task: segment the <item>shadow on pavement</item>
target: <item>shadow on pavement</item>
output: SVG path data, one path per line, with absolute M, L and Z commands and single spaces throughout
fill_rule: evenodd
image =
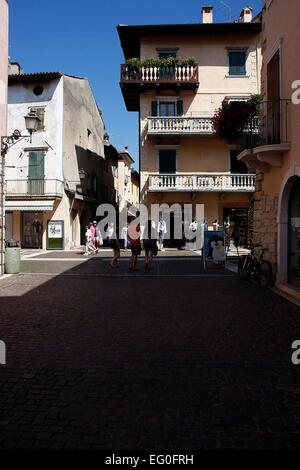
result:
M 105 258 L 93 258 L 75 265 L 57 262 L 25 261 L 24 269 L 28 271 L 30 262 L 37 271 L 8 278 L 0 282 L 0 337 L 7 345 L 7 365 L 0 368 L 0 449 L 165 449 L 268 448 L 300 448 L 300 369 L 291 364 L 291 344 L 300 334 L 300 309 L 269 291 L 263 291 L 252 285 L 243 284 L 231 273 L 214 273 L 205 275 L 195 260 L 171 261 L 157 258 L 152 277 L 141 273 L 128 276 L 127 260 L 123 261 L 119 270 L 110 271 Z

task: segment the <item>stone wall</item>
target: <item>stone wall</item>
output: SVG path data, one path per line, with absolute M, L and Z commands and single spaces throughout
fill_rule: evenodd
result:
M 255 244 L 261 244 L 263 247 L 268 249 L 264 257 L 271 262 L 273 266 L 274 272 L 276 272 L 277 256 L 277 222 L 278 200 L 278 194 L 272 195 L 265 194 L 263 190 L 263 181 L 264 177 L 262 173 L 257 173 L 256 188 L 254 206 L 254 226 L 253 239 Z

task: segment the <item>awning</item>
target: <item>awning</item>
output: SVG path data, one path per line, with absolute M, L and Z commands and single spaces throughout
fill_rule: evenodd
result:
M 8 211 L 31 211 L 35 212 L 46 211 L 53 211 L 54 200 L 33 200 L 19 201 L 13 200 L 15 201 L 6 200 L 5 203 L 5 210 Z

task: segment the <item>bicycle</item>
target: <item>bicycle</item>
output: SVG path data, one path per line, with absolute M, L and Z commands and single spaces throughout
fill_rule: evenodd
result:
M 239 278 L 242 280 L 247 281 L 257 280 L 260 287 L 265 288 L 270 286 L 272 282 L 272 266 L 270 262 L 264 259 L 264 255 L 269 249 L 263 248 L 259 257 L 255 253 L 255 248 L 263 247 L 260 245 L 256 245 L 252 244 L 250 247 L 251 251 L 248 255 L 244 256 L 239 260 L 238 269 Z

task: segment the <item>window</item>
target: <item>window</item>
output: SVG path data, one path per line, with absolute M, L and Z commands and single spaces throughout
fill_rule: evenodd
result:
M 43 151 L 31 151 L 28 155 L 28 194 L 44 194 L 44 157 L 45 155 Z
M 38 124 L 38 126 L 37 130 L 44 130 L 45 124 L 44 126 L 45 118 L 45 107 L 31 107 L 30 110 L 31 111 L 35 112 L 37 116 L 40 120 Z
M 176 150 L 170 149 L 166 150 L 160 150 L 159 153 L 159 173 L 164 174 L 172 174 L 176 173 Z
M 42 86 L 38 85 L 39 86 L 35 86 L 33 89 L 33 91 L 34 95 L 39 96 L 43 94 L 44 90 L 44 88 Z
M 159 101 L 154 101 L 152 102 L 151 111 L 151 115 L 155 117 L 156 116 L 164 117 L 181 116 L 183 115 L 183 101 L 181 100 L 177 100 L 179 101 L 175 102 L 167 101 L 169 102 Z
M 157 54 L 159 59 L 165 59 L 169 57 L 177 57 L 177 49 L 157 49 Z
M 241 76 L 246 75 L 246 50 L 230 50 L 228 51 L 229 59 L 229 75 L 232 76 Z
M 246 174 L 248 173 L 248 169 L 246 164 L 244 162 L 240 161 L 237 158 L 237 154 L 240 153 L 236 150 L 231 150 L 230 153 L 230 172 L 233 174 Z

